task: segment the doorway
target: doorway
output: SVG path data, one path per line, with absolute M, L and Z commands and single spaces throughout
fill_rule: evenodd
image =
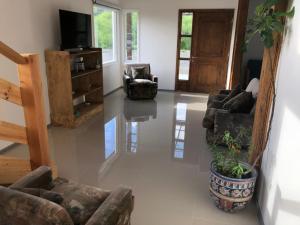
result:
M 178 38 L 177 51 L 176 85 L 176 90 L 191 92 L 211 93 L 226 87 L 227 73 L 231 39 L 234 10 L 232 9 L 219 9 L 217 10 L 179 10 Z

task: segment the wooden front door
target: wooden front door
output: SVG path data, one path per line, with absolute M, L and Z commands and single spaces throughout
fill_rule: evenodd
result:
M 234 10 L 180 10 L 179 17 L 179 30 L 178 41 L 177 64 L 177 69 L 176 90 L 207 93 L 214 92 L 220 89 L 224 89 L 226 86 L 228 63 L 232 29 L 232 25 Z

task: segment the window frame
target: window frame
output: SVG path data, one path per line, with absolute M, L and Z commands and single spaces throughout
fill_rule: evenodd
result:
M 119 27 L 119 20 L 120 10 L 107 6 L 97 4 L 93 4 L 93 38 L 95 47 L 97 47 L 95 22 L 94 20 L 95 18 L 94 7 L 102 8 L 103 9 L 108 11 L 112 11 L 114 16 L 113 16 L 112 20 L 113 32 L 113 41 L 112 39 L 113 47 L 113 59 L 108 61 L 104 61 L 103 59 L 103 66 L 105 66 L 117 63 L 118 61 L 119 56 L 118 43 L 119 33 L 118 35 Z M 101 48 L 101 46 L 97 46 L 100 48 Z M 102 55 L 103 57 L 103 52 Z
M 179 90 L 184 91 L 189 87 L 191 80 L 191 76 L 190 78 L 192 66 L 191 64 L 192 60 L 193 44 L 194 24 L 195 19 L 194 18 L 195 14 L 194 13 L 195 10 L 191 9 L 180 9 L 178 15 L 178 23 L 177 40 L 176 59 L 176 63 L 175 84 L 175 90 Z M 188 58 L 181 57 L 180 52 L 181 54 L 181 38 L 185 38 L 183 37 L 191 38 L 191 46 L 190 57 Z M 187 14 L 191 13 L 193 17 L 192 22 L 192 27 L 191 34 L 183 34 L 182 31 L 183 25 L 182 27 L 183 17 L 186 12 Z M 180 79 L 180 72 L 181 62 L 188 62 L 189 64 L 188 74 L 188 79 Z
M 124 9 L 126 10 L 122 10 L 122 16 L 123 22 L 122 26 L 123 32 L 123 45 L 122 49 L 123 55 L 123 60 L 124 64 L 137 63 L 141 62 L 140 61 L 140 14 L 139 10 L 133 9 Z M 137 14 L 137 51 L 136 60 L 127 60 L 127 52 L 126 54 L 127 48 L 127 21 L 126 17 L 128 13 L 133 13 L 131 12 L 136 12 Z

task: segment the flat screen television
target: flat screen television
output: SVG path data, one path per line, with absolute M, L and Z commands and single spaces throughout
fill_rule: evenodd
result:
M 60 21 L 61 35 L 61 48 L 63 49 L 82 48 L 88 48 L 92 46 L 92 36 L 91 19 L 91 15 L 74 12 L 63 10 L 59 10 Z

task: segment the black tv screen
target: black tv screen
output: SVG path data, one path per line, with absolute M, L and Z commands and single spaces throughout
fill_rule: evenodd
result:
M 92 40 L 91 19 L 91 15 L 79 13 L 63 10 L 59 10 L 60 19 L 61 37 L 62 44 L 61 47 L 62 49 L 81 48 L 88 48 L 92 46 Z

